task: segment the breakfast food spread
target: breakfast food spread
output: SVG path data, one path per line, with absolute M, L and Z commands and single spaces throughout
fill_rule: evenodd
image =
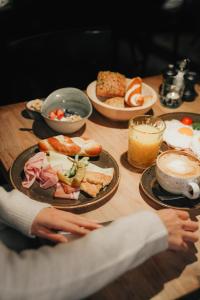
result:
M 89 162 L 89 157 L 84 157 L 80 159 L 78 157 L 72 158 L 68 156 L 52 151 L 45 152 L 39 152 L 29 159 L 26 163 L 24 167 L 25 179 L 22 183 L 23 187 L 28 189 L 32 186 L 35 181 L 37 181 L 42 189 L 47 189 L 51 187 L 55 187 L 54 193 L 54 197 L 62 198 L 71 199 L 77 200 L 81 191 L 86 193 L 92 197 L 96 197 L 101 190 L 106 186 L 109 185 L 112 180 L 114 172 L 114 168 L 102 168 L 95 165 Z
M 41 140 L 38 144 L 40 151 L 53 151 L 61 153 L 67 155 L 77 155 L 77 154 L 81 156 L 97 156 L 101 153 L 102 149 L 102 146 L 94 140 L 82 137 L 75 137 L 71 138 L 63 135 L 60 135 L 56 136 Z

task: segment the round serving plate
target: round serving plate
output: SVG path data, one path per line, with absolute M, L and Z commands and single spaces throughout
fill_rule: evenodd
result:
M 38 201 L 50 203 L 50 204 L 59 209 L 75 212 L 81 213 L 95 209 L 99 207 L 105 203 L 109 200 L 116 190 L 119 183 L 119 168 L 117 163 L 115 160 L 107 151 L 103 150 L 99 156 L 94 158 L 90 158 L 90 162 L 100 167 L 105 168 L 114 168 L 114 175 L 112 180 L 110 184 L 100 191 L 98 195 L 94 198 L 80 191 L 79 200 L 70 200 L 62 198 L 56 198 L 53 196 L 55 189 L 54 187 L 45 190 L 45 189 L 40 188 L 39 184 L 36 181 L 28 190 L 22 186 L 22 182 L 24 178 L 24 166 L 28 159 L 35 155 L 39 150 L 37 145 L 34 145 L 23 152 L 17 157 L 12 166 L 10 170 L 10 179 L 13 186 L 31 198 Z

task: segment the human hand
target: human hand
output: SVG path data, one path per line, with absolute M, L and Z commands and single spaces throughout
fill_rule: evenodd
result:
M 198 222 L 193 221 L 191 220 L 188 212 L 180 210 L 170 209 L 163 209 L 159 211 L 158 210 L 158 214 L 161 219 L 165 225 L 168 231 L 168 239 L 169 249 L 176 250 L 185 250 L 185 252 L 188 248 L 188 242 L 190 242 L 194 243 L 198 241 L 198 235 L 196 231 L 198 230 Z
M 51 240 L 55 242 L 66 242 L 68 241 L 67 237 L 66 237 L 56 231 L 61 231 L 70 232 L 74 234 L 80 235 L 84 235 L 93 230 L 102 227 L 97 222 L 92 220 L 88 220 L 85 218 L 75 214 L 53 208 L 43 208 L 38 214 L 34 220 L 32 226 L 31 230 L 31 234 L 39 237 Z

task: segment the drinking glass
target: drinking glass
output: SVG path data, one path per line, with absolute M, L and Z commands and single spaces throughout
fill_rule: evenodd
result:
M 163 133 L 165 129 L 165 122 L 158 117 L 147 115 L 141 115 L 143 116 L 138 116 L 134 118 L 129 121 L 129 126 L 128 149 L 128 162 L 133 166 L 140 169 L 144 169 L 148 167 L 154 163 L 156 159 L 159 152 L 161 143 L 162 143 L 162 139 Z

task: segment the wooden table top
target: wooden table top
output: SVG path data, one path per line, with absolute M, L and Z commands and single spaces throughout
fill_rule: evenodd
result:
M 176 299 L 200 287 L 200 274 L 199 257 L 200 241 L 187 253 L 175 253 L 170 251 L 166 251 L 150 259 L 141 266 L 132 271 L 127 273 L 119 279 L 90 298 L 93 299 L 150 299 L 163 300 Z M 116 160 L 120 168 L 121 179 L 117 190 L 112 199 L 98 209 L 85 213 L 88 218 L 94 218 L 102 222 L 115 219 L 121 216 L 127 215 L 142 209 L 155 209 L 145 198 L 139 189 L 139 185 L 141 174 L 135 172 L 133 168 L 129 166 L 126 160 L 126 156 L 128 141 L 128 126 L 127 122 L 123 123 L 115 122 L 106 119 L 96 112 L 93 112 L 85 127 L 80 133 L 95 139 L 102 144 L 104 149 L 108 151 Z M 0 159 L 5 171 L 8 171 L 16 157 L 23 151 L 29 147 L 37 143 L 38 139 L 48 137 L 48 129 L 44 132 L 40 130 L 41 123 L 27 118 L 24 101 L 19 103 L 0 107 L 0 135 L 1 139 L 0 148 Z M 192 102 L 184 102 L 178 109 L 170 109 L 160 106 L 159 99 L 153 108 L 153 113 L 157 115 L 174 112 L 191 112 L 198 113 L 200 108 L 200 86 L 195 86 L 199 96 Z M 153 77 L 145 78 L 144 82 L 150 85 L 157 91 L 161 81 L 161 76 L 155 76 Z M 199 218 L 200 211 L 196 210 L 191 212 L 194 217 Z

